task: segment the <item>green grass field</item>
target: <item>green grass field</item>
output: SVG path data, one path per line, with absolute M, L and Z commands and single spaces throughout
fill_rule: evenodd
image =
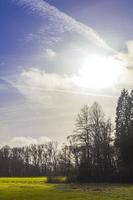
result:
M 0 200 L 116 200 L 114 199 L 121 200 L 133 200 L 133 185 L 119 185 L 93 184 L 89 185 L 67 184 L 50 184 L 46 183 L 46 178 L 0 178 Z

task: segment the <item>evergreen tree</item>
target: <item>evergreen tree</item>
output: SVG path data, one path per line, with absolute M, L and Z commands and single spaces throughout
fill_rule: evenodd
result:
M 125 180 L 126 181 L 132 181 L 132 176 L 131 176 L 133 169 L 132 171 L 133 157 L 133 119 L 132 121 L 133 117 L 133 93 L 132 91 L 130 95 L 127 90 L 124 89 L 121 93 L 120 97 L 119 97 L 117 106 L 116 115 L 116 135 L 115 144 L 117 151 L 117 155 L 118 167 L 120 174 L 121 179 Z

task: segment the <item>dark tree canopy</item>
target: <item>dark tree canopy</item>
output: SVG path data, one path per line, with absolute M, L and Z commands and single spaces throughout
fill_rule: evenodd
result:
M 121 93 L 120 98 L 119 96 L 116 112 L 116 130 L 115 134 L 116 134 L 115 144 L 117 151 L 118 161 L 118 165 L 119 171 L 121 175 L 126 181 L 127 178 L 127 181 L 131 181 L 133 177 L 131 176 L 133 171 L 133 128 L 133 92 L 129 93 L 128 91 L 124 89 Z
M 12 148 L 5 146 L 0 149 L 0 176 L 60 176 L 68 176 L 70 181 L 89 182 L 133 182 L 133 91 L 129 92 L 124 89 L 121 93 L 117 103 L 115 125 L 115 129 L 110 119 L 107 119 L 100 105 L 95 101 L 92 106 L 85 105 L 80 111 L 77 117 L 73 134 L 67 137 L 67 143 L 60 148 L 58 146 L 57 142 L 50 142 L 40 145 L 32 145 L 24 147 L 16 147 Z

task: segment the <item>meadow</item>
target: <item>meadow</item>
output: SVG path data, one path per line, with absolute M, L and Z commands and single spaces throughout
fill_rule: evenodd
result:
M 42 177 L 43 178 L 0 178 L 0 200 L 113 200 L 118 199 L 123 200 L 127 200 L 133 199 L 133 185 L 124 185 L 96 184 L 53 184 L 47 183 L 46 178 Z

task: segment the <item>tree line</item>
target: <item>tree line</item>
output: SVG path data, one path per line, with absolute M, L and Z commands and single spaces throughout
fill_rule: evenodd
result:
M 32 145 L 24 147 L 18 147 L 10 148 L 9 146 L 5 146 L 0 149 L 0 176 L 63 176 L 67 176 L 71 181 L 88 182 L 133 182 L 133 91 L 129 92 L 124 89 L 121 93 L 117 103 L 115 124 L 112 124 L 110 119 L 107 119 L 100 105 L 95 102 L 90 108 L 87 104 L 83 107 L 77 117 L 73 134 L 67 137 L 67 143 L 60 148 L 56 142 L 50 142 L 40 145 Z

